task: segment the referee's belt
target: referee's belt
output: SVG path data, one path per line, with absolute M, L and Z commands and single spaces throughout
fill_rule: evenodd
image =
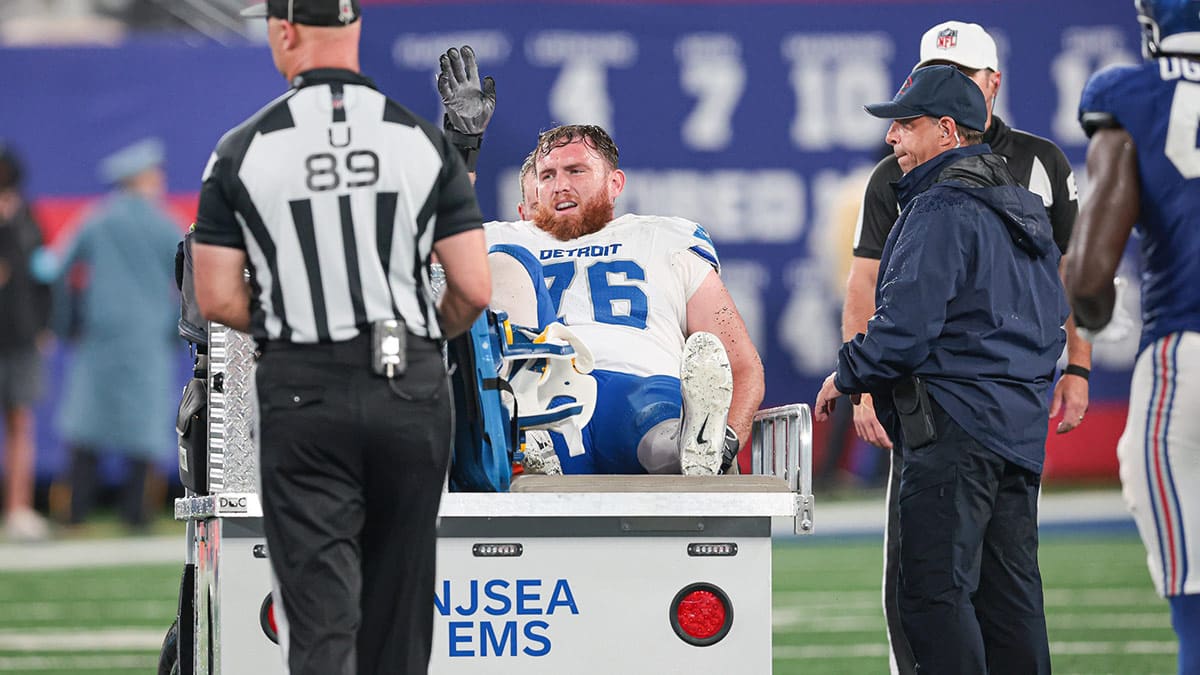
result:
M 267 340 L 258 342 L 259 351 L 263 354 L 300 356 L 308 358 L 318 358 L 325 361 L 369 368 L 373 357 L 370 329 L 368 328 L 349 340 L 333 342 L 299 343 L 283 340 Z M 406 349 L 410 358 L 424 354 L 436 354 L 440 359 L 442 341 L 415 334 L 407 330 Z

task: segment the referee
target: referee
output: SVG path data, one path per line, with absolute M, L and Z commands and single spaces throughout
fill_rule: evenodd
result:
M 204 173 L 194 246 L 196 299 L 205 318 L 251 334 L 261 347 L 257 376 L 261 428 L 260 461 L 265 532 L 277 585 L 275 596 L 284 658 L 291 675 L 413 674 L 427 672 L 433 625 L 436 520 L 451 443 L 452 406 L 440 349 L 442 340 L 465 331 L 488 302 L 490 286 L 481 217 L 462 157 L 434 126 L 382 95 L 359 70 L 360 10 L 358 0 L 270 0 L 243 13 L 266 18 L 274 64 L 293 87 L 222 138 Z M 446 269 L 446 291 L 436 303 L 428 281 L 431 251 Z
M 952 65 L 977 83 L 985 95 L 988 113 L 983 142 L 1004 159 L 1019 184 L 1040 196 L 1048 214 L 1056 244 L 1065 253 L 1078 210 L 1076 187 L 1071 167 L 1060 149 L 1048 140 L 1007 126 L 1001 119 L 992 114 L 1001 79 L 995 41 L 978 24 L 949 21 L 930 28 L 921 39 L 919 68 L 930 65 Z M 892 155 L 880 161 L 869 178 L 857 228 L 842 320 L 843 339 L 847 341 L 864 332 L 875 310 L 876 287 L 883 248 L 900 212 L 893 186 L 903 175 L 898 158 Z M 887 622 L 892 672 L 907 675 L 915 672 L 914 658 L 900 623 L 897 594 L 899 569 L 899 488 L 902 463 L 888 433 L 876 416 L 871 396 L 866 393 L 853 409 L 855 430 L 862 439 L 892 452 L 885 538 L 884 610 Z M 1061 409 L 1064 416 L 1056 431 L 1062 434 L 1081 424 L 1088 403 L 1088 378 L 1091 359 L 1091 345 L 1078 336 L 1069 318 L 1067 334 L 1068 367 L 1055 388 L 1050 414 L 1053 419 Z

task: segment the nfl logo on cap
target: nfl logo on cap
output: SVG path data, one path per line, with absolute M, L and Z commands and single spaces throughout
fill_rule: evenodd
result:
M 339 14 L 338 18 L 341 23 L 346 24 L 353 23 L 355 16 L 351 0 L 339 0 Z
M 996 44 L 992 37 L 978 24 L 955 21 L 946 21 L 930 28 L 923 34 L 920 44 L 920 60 L 914 69 L 927 65 L 931 62 L 947 62 L 970 69 L 989 69 L 999 72 Z
M 950 49 L 955 47 L 957 43 L 958 30 L 947 28 L 938 33 L 937 38 L 937 47 L 940 49 Z

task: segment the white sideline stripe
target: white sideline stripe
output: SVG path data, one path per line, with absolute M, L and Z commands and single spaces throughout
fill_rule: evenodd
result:
M 1177 644 L 1173 641 L 1131 641 L 1127 642 L 1050 642 L 1051 654 L 1090 655 L 1129 654 L 1177 654 Z
M 811 608 L 801 609 L 777 608 L 772 613 L 772 625 L 774 629 L 800 627 L 807 633 L 837 633 L 872 632 L 884 630 L 882 612 L 877 616 L 822 616 L 811 611 Z M 1049 621 L 1051 629 L 1124 629 L 1128 630 L 1149 629 L 1169 629 L 1171 625 L 1169 615 L 1164 605 L 1163 611 L 1155 613 L 1108 614 L 1086 613 L 1055 613 Z
M 773 658 L 777 660 L 811 660 L 841 658 L 859 658 L 886 657 L 888 652 L 886 644 L 874 644 L 817 645 L 807 646 L 773 646 Z
M 1063 642 L 1050 643 L 1051 655 L 1100 655 L 1123 654 L 1174 654 L 1177 650 L 1176 643 L 1172 641 L 1089 642 Z M 875 644 L 818 645 L 806 646 L 774 646 L 773 651 L 773 658 L 777 660 L 810 660 L 852 658 L 883 658 L 887 656 L 887 645 L 881 643 Z
M 1046 607 L 1110 606 L 1121 607 L 1132 605 L 1160 606 L 1162 601 L 1147 584 L 1147 589 L 1138 589 L 1125 587 L 1080 589 L 1048 589 L 1044 593 Z M 868 591 L 836 592 L 826 591 L 804 592 L 782 592 L 775 594 L 775 604 L 779 607 L 796 606 L 815 610 L 833 608 L 850 609 L 881 608 L 879 592 L 873 589 Z
M 126 629 L 102 630 L 74 629 L 30 632 L 6 630 L 0 631 L 0 650 L 17 651 L 109 651 L 132 650 L 159 650 L 167 630 L 163 629 Z
M 1130 605 L 1152 605 L 1156 606 L 1164 604 L 1147 583 L 1147 588 L 1063 589 L 1052 589 L 1044 591 L 1044 601 L 1047 606 L 1063 606 L 1067 607 L 1088 606 L 1115 606 L 1124 607 Z
M 1039 502 L 1039 526 L 1097 523 L 1123 523 L 1133 526 L 1133 521 L 1126 508 L 1119 489 L 1043 494 Z M 867 534 L 882 533 L 884 528 L 885 511 L 883 498 L 841 502 L 824 502 L 818 493 L 816 497 L 814 536 L 820 537 L 826 535 Z M 781 538 L 796 538 L 791 519 L 779 518 L 773 520 L 773 533 Z
M 25 602 L 30 596 L 37 597 L 61 597 L 63 602 L 94 601 L 122 601 L 132 598 L 142 598 L 148 595 L 174 598 L 178 592 L 178 585 L 172 581 L 166 581 L 160 590 L 148 587 L 142 579 L 130 578 L 119 580 L 108 578 L 98 575 L 102 578 L 83 581 L 79 580 L 63 584 L 54 579 L 36 579 L 25 585 L 8 584 L 0 585 L 0 602 Z
M 133 564 L 145 565 L 174 562 L 182 566 L 187 548 L 181 524 L 180 535 L 129 539 L 54 541 L 23 544 L 0 544 L 0 570 L 7 571 L 61 569 L 118 566 Z
M 821 617 L 807 610 L 789 609 L 776 609 L 772 613 L 772 629 L 803 627 L 807 633 L 883 632 L 884 624 L 882 613 L 877 616 L 831 616 Z
M 137 564 L 182 563 L 187 549 L 183 527 L 180 522 L 178 535 L 147 538 L 74 541 L 53 541 L 30 544 L 0 543 L 0 571 L 82 568 Z M 1125 509 L 1120 490 L 1098 490 L 1079 493 L 1043 495 L 1039 507 L 1040 524 L 1088 523 L 1122 521 L 1133 523 Z M 820 535 L 872 532 L 883 533 L 884 507 L 881 499 L 823 503 L 818 496 L 815 534 Z M 773 530 L 781 540 L 798 538 L 792 531 L 793 523 L 789 518 L 773 518 Z
M 83 619 L 101 619 L 119 616 L 124 620 L 139 619 L 159 619 L 174 612 L 177 605 L 176 601 L 90 600 L 63 599 L 57 602 L 7 602 L 0 599 L 0 627 L 10 619 L 15 619 L 23 625 L 31 621 L 66 619 L 78 620 Z
M 154 656 L 120 655 L 81 655 L 77 656 L 0 656 L 0 671 L 6 672 L 11 671 L 25 672 L 51 670 L 55 671 L 106 670 L 120 669 L 135 672 L 152 672 L 157 666 L 158 659 Z

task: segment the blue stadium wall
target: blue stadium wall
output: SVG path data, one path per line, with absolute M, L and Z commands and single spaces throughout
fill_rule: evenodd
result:
M 997 110 L 1010 124 L 1056 141 L 1081 171 L 1086 142 L 1074 119 L 1079 93 L 1088 75 L 1106 64 L 1141 58 L 1131 0 L 1083 0 L 976 2 L 853 0 L 838 2 L 375 2 L 365 4 L 362 65 L 383 91 L 430 119 L 441 117 L 434 85 L 437 55 L 451 45 L 473 44 L 484 72 L 497 78 L 499 104 L 480 159 L 478 191 L 487 218 L 515 218 L 516 171 L 539 131 L 564 122 L 597 122 L 609 128 L 621 148 L 622 166 L 631 176 L 618 210 L 690 217 L 709 228 L 723 260 L 726 278 L 767 366 L 767 404 L 810 400 L 833 364 L 840 339 L 838 319 L 853 225 L 855 187 L 881 153 L 885 125 L 861 112 L 862 103 L 889 99 L 917 60 L 919 35 L 946 18 L 982 23 L 999 41 L 1004 79 Z M 239 47 L 162 35 L 134 37 L 114 47 L 0 49 L 5 101 L 0 108 L 0 135 L 12 140 L 28 160 L 30 195 L 39 201 L 51 235 L 77 218 L 82 207 L 102 192 L 94 170 L 100 157 L 141 136 L 160 135 L 169 147 L 170 187 L 182 222 L 188 219 L 206 159 L 223 132 L 286 89 L 265 47 L 239 40 Z M 1077 475 L 1113 475 L 1113 447 L 1122 425 L 1136 336 L 1098 347 L 1089 424 L 1054 443 L 1051 464 Z M 41 474 L 60 470 L 64 456 L 50 421 L 56 398 L 50 394 L 42 406 Z M 172 461 L 171 448 L 164 448 L 164 466 Z

